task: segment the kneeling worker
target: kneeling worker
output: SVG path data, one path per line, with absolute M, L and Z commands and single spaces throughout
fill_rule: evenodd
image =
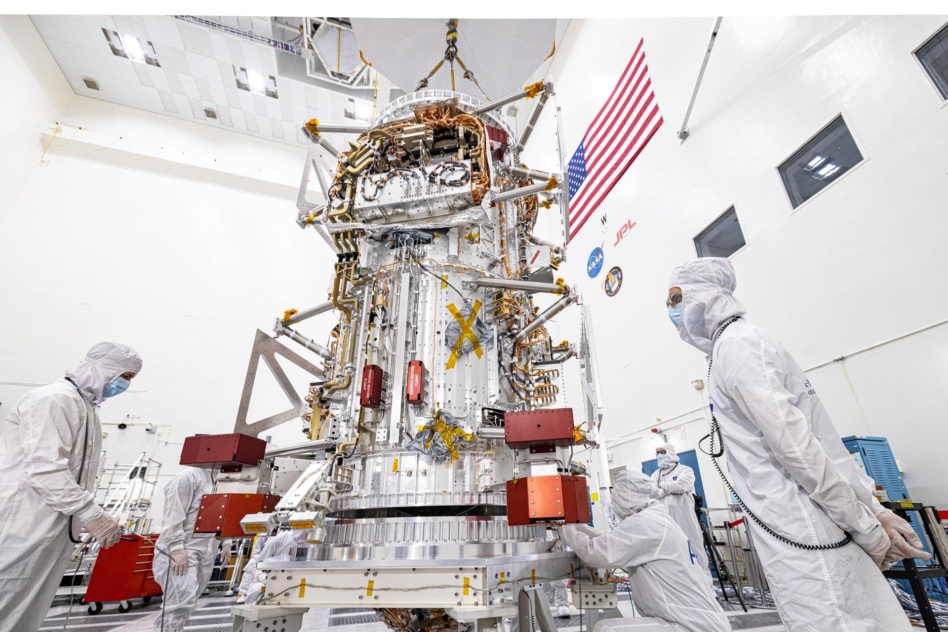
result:
M 584 525 L 566 525 L 559 528 L 560 536 L 584 563 L 597 568 L 623 568 L 627 571 L 634 603 L 645 617 L 625 620 L 609 620 L 610 626 L 618 623 L 647 632 L 675 630 L 679 632 L 726 632 L 733 629 L 715 598 L 696 557 L 689 552 L 688 539 L 659 502 L 649 498 L 651 482 L 645 474 L 626 470 L 617 474 L 612 496 L 614 512 L 621 521 L 615 529 L 604 535 Z

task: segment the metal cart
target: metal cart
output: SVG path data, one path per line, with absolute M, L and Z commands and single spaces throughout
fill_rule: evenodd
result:
M 118 612 L 127 612 L 131 607 L 131 599 L 141 599 L 147 604 L 153 596 L 161 594 L 161 587 L 155 582 L 152 572 L 152 564 L 154 557 L 157 534 L 145 535 L 130 534 L 123 535 L 116 545 L 106 550 L 100 550 L 87 587 L 83 602 L 89 604 L 88 610 L 89 614 L 97 614 L 102 611 L 104 602 L 119 602 Z

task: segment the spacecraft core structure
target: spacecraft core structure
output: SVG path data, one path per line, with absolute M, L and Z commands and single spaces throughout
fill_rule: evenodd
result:
M 308 440 L 292 447 L 268 448 L 260 462 L 224 465 L 228 458 L 204 459 L 219 468 L 214 523 L 226 523 L 224 501 L 237 505 L 240 494 L 261 496 L 259 506 L 237 517 L 242 533 L 217 533 L 223 537 L 296 530 L 301 541 L 292 561 L 260 563 L 268 575 L 265 593 L 256 604 L 236 608 L 236 625 L 289 618 L 288 631 L 306 607 L 372 607 L 395 630 L 495 629 L 506 618 L 532 612 L 542 628 L 552 624 L 540 586 L 586 573 L 575 555 L 558 549 L 552 525 L 590 522 L 590 505 L 585 466 L 572 461 L 576 445 L 596 446 L 601 413 L 595 381 L 594 348 L 584 309 L 579 342 L 555 341 L 545 325 L 563 310 L 580 303 L 579 293 L 556 274 L 566 250 L 532 234 L 541 213 L 566 212 L 567 196 L 560 175 L 531 170 L 520 162 L 520 150 L 553 89 L 543 81 L 487 104 L 462 93 L 431 89 L 410 93 L 384 107 L 371 128 L 304 124 L 310 143 L 298 201 L 300 227 L 315 229 L 337 255 L 328 301 L 304 311 L 288 310 L 274 323 L 275 338 L 258 332 L 234 436 L 251 438 L 279 424 L 302 421 Z M 294 405 L 284 413 L 251 423 L 246 416 L 258 358 L 264 359 Z M 537 99 L 533 116 L 518 140 L 499 108 L 520 99 Z M 332 309 L 339 318 L 323 343 L 303 335 L 297 324 Z M 278 354 L 314 375 L 308 390 L 301 399 L 275 360 Z M 576 410 L 564 406 L 564 362 L 578 357 L 582 383 L 573 386 L 582 405 Z M 356 137 L 343 152 L 324 139 L 329 132 L 348 132 Z M 309 203 L 311 181 L 318 182 L 324 204 Z M 301 356 L 277 341 L 283 337 L 306 349 Z

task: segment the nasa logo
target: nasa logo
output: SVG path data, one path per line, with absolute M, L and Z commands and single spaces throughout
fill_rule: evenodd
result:
M 592 251 L 589 257 L 587 265 L 587 272 L 590 278 L 594 278 L 599 274 L 602 269 L 604 260 L 604 253 L 601 247 L 595 247 Z
M 606 293 L 610 297 L 614 297 L 621 288 L 623 275 L 621 268 L 616 266 L 609 270 L 602 285 Z

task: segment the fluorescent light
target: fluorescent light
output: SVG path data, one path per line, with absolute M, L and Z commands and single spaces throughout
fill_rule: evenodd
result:
M 251 89 L 251 91 L 260 94 L 264 94 L 265 90 L 265 85 L 263 76 L 255 71 L 248 69 L 247 72 L 248 83 Z
M 828 164 L 820 169 L 817 173 L 817 175 L 824 179 L 839 170 L 839 166 L 832 163 L 828 163 Z
M 137 38 L 128 35 L 120 34 L 120 38 L 126 53 L 130 60 L 136 61 L 141 63 L 145 63 L 145 53 L 141 44 Z
M 807 166 L 808 170 L 812 170 L 824 162 L 826 159 L 820 156 L 817 156 L 809 162 Z

